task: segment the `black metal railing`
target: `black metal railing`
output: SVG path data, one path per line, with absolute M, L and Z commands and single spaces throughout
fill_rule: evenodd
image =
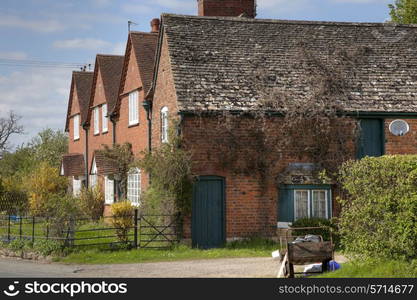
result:
M 133 219 L 130 226 L 126 228 L 122 239 L 117 233 L 120 228 L 113 225 L 113 216 L 102 217 L 99 221 L 86 218 L 82 218 L 59 221 L 61 226 L 53 226 L 57 220 L 51 217 L 20 216 L 8 215 L 0 215 L 0 240 L 7 243 L 16 240 L 23 240 L 34 243 L 39 240 L 53 240 L 62 243 L 62 247 L 104 247 L 115 248 L 119 245 L 126 245 L 132 248 L 167 248 L 171 247 L 178 242 L 177 234 L 176 221 L 175 217 L 168 215 L 140 215 L 137 209 L 134 214 L 126 217 Z

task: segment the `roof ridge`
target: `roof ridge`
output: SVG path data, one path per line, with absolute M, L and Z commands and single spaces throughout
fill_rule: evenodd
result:
M 133 34 L 138 34 L 153 35 L 158 35 L 158 32 L 149 32 L 135 31 L 131 31 L 128 33 Z
M 124 57 L 124 55 L 107 54 L 96 54 L 97 57 L 100 57 L 98 56 L 103 57 Z
M 336 21 L 322 21 L 300 20 L 295 20 L 273 19 L 258 19 L 239 17 L 230 17 L 208 16 L 204 16 L 184 15 L 178 14 L 164 13 L 160 15 L 162 19 L 165 17 L 180 18 L 199 19 L 216 20 L 231 21 L 236 22 L 259 23 L 289 24 L 300 25 L 300 24 L 307 25 L 324 25 L 331 26 L 335 25 L 340 26 L 354 26 L 373 27 L 377 27 L 386 26 L 391 24 L 396 27 L 413 28 L 417 28 L 417 24 L 399 24 L 395 23 L 373 22 L 358 22 Z

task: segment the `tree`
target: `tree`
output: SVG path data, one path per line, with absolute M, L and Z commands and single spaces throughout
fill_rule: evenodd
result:
M 394 4 L 389 4 L 391 18 L 393 22 L 401 24 L 417 24 L 417 0 L 396 0 Z
M 1 153 L 8 149 L 8 143 L 11 136 L 15 134 L 23 134 L 24 132 L 23 128 L 24 127 L 19 124 L 21 117 L 17 115 L 12 111 L 10 111 L 8 117 L 4 118 L 0 118 L 0 155 L 2 154 Z
M 128 174 L 133 164 L 135 159 L 132 150 L 132 146 L 129 142 L 121 145 L 120 144 L 116 144 L 111 147 L 107 145 L 103 145 L 103 149 L 100 151 L 103 155 L 115 169 L 115 174 L 113 174 L 115 177 L 117 185 L 121 195 L 121 199 L 126 199 L 127 195 L 127 184 Z
M 62 155 L 66 153 L 68 148 L 68 139 L 67 135 L 62 132 L 58 130 L 55 131 L 49 128 L 47 128 L 40 132 L 29 142 L 28 147 L 32 149 L 34 154 L 34 160 L 39 161 L 48 162 L 52 166 L 59 167 L 61 161 Z

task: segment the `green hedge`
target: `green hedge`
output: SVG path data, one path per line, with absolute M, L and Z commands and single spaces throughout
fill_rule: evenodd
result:
M 393 259 L 397 258 L 408 259 L 417 258 L 417 155 L 408 155 L 406 156 L 385 156 L 377 158 L 365 158 L 359 161 L 351 161 L 344 164 L 340 171 L 340 181 L 347 194 L 341 202 L 342 206 L 342 212 L 339 224 L 342 244 L 349 253 L 367 257 L 383 257 Z

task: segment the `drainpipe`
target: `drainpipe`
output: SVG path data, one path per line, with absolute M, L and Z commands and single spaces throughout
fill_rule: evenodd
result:
M 152 104 L 149 100 L 144 100 L 142 104 L 147 113 L 148 129 L 148 151 L 151 152 L 152 148 L 152 124 L 151 120 Z
M 88 126 L 84 125 L 83 124 L 83 128 L 85 133 L 85 151 L 84 155 L 85 159 L 85 176 L 86 188 L 90 187 L 89 186 L 88 165 L 88 160 L 89 156 L 88 153 L 89 149 L 88 144 L 88 134 L 89 130 Z
M 114 114 L 113 113 L 110 117 L 110 119 L 112 123 L 112 131 L 113 129 L 112 138 L 113 147 L 116 143 L 116 119 Z M 118 199 L 117 188 L 116 180 L 113 178 L 113 197 L 113 202 L 117 202 Z
M 116 119 L 115 121 L 114 116 L 111 116 L 110 119 L 112 123 L 113 130 L 112 141 L 113 145 L 117 144 L 116 143 Z

